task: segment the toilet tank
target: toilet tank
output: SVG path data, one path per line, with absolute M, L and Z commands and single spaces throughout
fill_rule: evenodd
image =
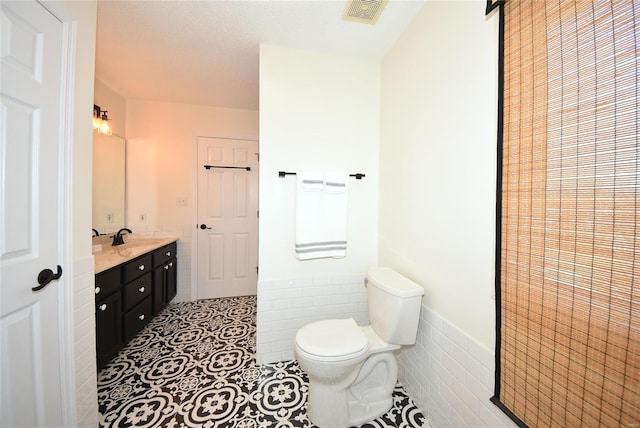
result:
M 367 285 L 368 303 L 370 324 L 377 335 L 387 343 L 402 345 L 414 344 L 416 339 L 422 298 L 424 290 L 421 286 L 403 276 L 390 268 L 378 267 L 367 270 Z

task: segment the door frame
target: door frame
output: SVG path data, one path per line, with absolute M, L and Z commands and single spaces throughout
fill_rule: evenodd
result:
M 198 236 L 197 232 L 198 216 L 198 138 L 215 138 L 233 140 L 242 140 L 255 141 L 258 145 L 258 153 L 260 153 L 259 139 L 256 135 L 228 134 L 213 132 L 199 132 L 193 134 L 192 141 L 192 189 L 191 208 L 192 212 L 191 233 L 191 279 L 190 300 L 196 300 L 197 296 L 197 280 L 198 244 L 197 240 Z M 258 199 L 260 190 L 258 178 Z M 258 233 L 257 239 L 260 238 Z
M 54 286 L 58 288 L 59 311 L 58 315 L 59 323 L 61 390 L 61 411 L 62 421 L 65 426 L 77 426 L 77 409 L 75 377 L 74 298 L 74 234 L 73 211 L 73 190 L 75 108 L 75 71 L 78 25 L 76 17 L 58 0 L 38 0 L 36 1 L 62 23 L 62 49 L 60 53 L 62 68 L 61 72 L 59 154 L 58 160 L 59 168 L 58 187 L 59 193 L 58 218 L 58 250 L 59 264 L 64 267 L 64 273 Z

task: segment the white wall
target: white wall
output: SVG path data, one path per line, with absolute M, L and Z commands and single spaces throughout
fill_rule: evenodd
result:
M 98 426 L 97 388 L 95 346 L 94 260 L 91 251 L 91 241 L 92 145 L 92 107 L 94 84 L 95 43 L 97 4 L 94 0 L 81 2 L 66 0 L 60 3 L 75 17 L 77 27 L 76 50 L 76 60 L 74 72 L 74 99 L 75 111 L 73 115 L 73 165 L 71 165 L 72 193 L 71 197 L 73 221 L 73 300 L 74 350 L 76 417 L 77 426 Z
M 495 302 L 493 298 L 495 221 L 498 15 L 484 16 L 485 1 L 429 1 L 423 8 L 384 59 L 382 65 L 382 112 L 381 129 L 379 263 L 394 268 L 425 287 L 419 344 L 401 353 L 401 380 L 434 426 L 495 426 L 510 424 L 489 401 L 493 391 L 493 354 L 495 335 Z
M 194 161 L 194 143 L 196 136 L 207 136 L 251 139 L 256 140 L 258 136 L 258 111 L 136 100 L 127 100 L 126 108 L 127 172 L 127 225 L 136 233 L 165 233 L 178 236 L 178 293 L 175 301 L 192 301 L 191 288 L 191 254 L 192 234 L 195 229 L 193 221 Z M 187 206 L 176 206 L 177 197 L 186 198 Z M 146 220 L 143 224 L 139 220 L 139 214 L 146 214 Z
M 352 316 L 362 323 L 367 319 L 363 280 L 367 268 L 377 264 L 378 155 L 380 104 L 380 65 L 376 62 L 350 57 L 329 55 L 262 44 L 260 52 L 260 145 L 261 149 L 260 190 L 258 313 L 258 362 L 292 359 L 292 337 L 299 326 L 313 319 Z M 364 180 L 349 179 L 348 251 L 345 259 L 296 260 L 294 249 L 295 177 L 278 178 L 278 170 L 293 172 L 307 170 L 340 170 L 350 173 L 366 173 Z
M 424 303 L 488 348 L 494 345 L 494 301 L 491 296 L 494 276 L 495 194 L 496 176 L 497 19 L 485 19 L 481 0 L 461 2 L 428 2 L 382 63 L 382 114 L 380 210 L 380 262 L 395 267 L 426 288 Z

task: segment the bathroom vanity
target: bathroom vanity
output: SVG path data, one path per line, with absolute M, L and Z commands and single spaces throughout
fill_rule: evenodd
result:
M 176 276 L 177 271 L 176 244 L 177 238 L 138 238 L 128 240 L 125 244 L 117 246 L 104 245 L 94 253 L 95 259 L 96 349 L 98 370 L 105 366 L 141 329 L 175 297 L 177 291 Z

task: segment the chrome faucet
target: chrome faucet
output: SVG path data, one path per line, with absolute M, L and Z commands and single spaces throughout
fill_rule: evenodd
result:
M 127 231 L 125 232 L 132 233 L 131 229 L 125 228 L 121 228 L 113 237 L 113 241 L 112 246 L 114 246 L 123 245 L 124 243 L 122 232 Z

